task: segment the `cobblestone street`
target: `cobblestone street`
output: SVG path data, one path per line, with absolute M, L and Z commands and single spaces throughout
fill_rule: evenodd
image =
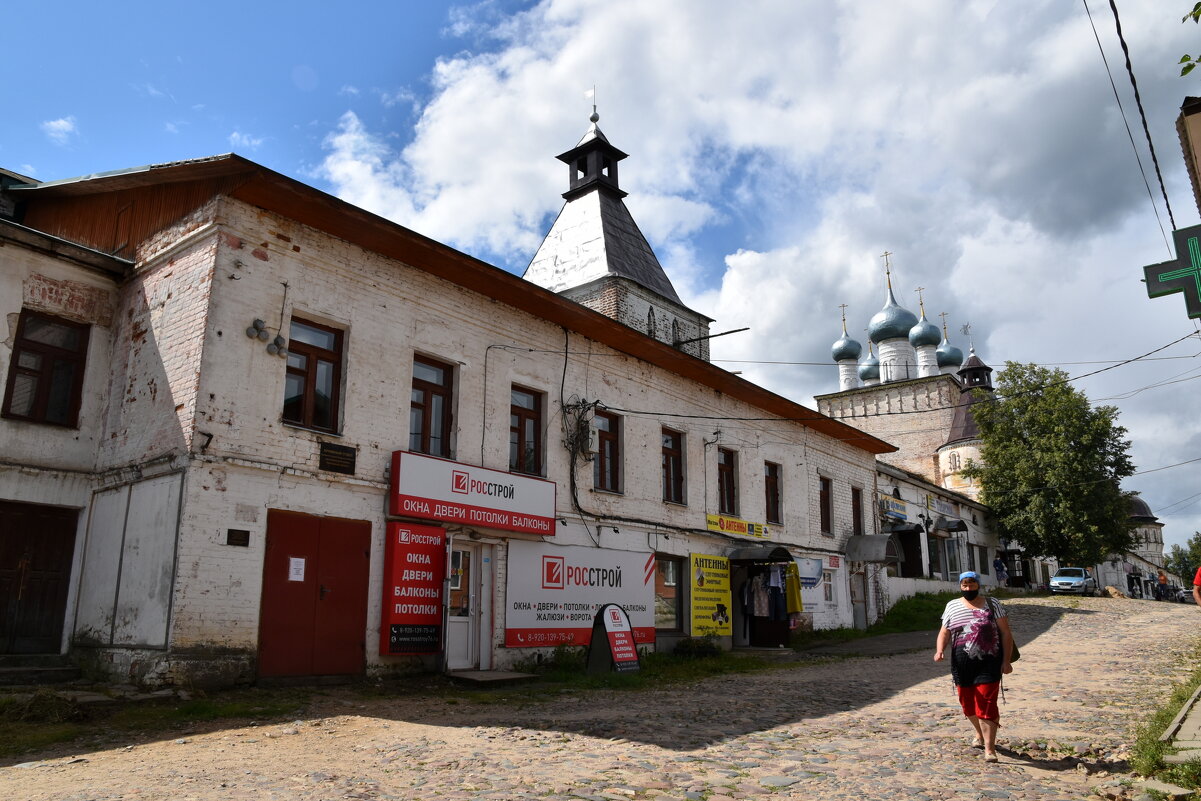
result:
M 947 666 L 931 662 L 932 650 L 877 657 L 827 658 L 758 674 L 729 676 L 662 691 L 562 693 L 537 702 L 479 704 L 440 698 L 364 699 L 348 691 L 334 692 L 307 720 L 183 734 L 108 750 L 47 754 L 0 768 L 0 795 L 9 799 L 154 799 L 231 801 L 235 799 L 703 799 L 719 801 L 777 797 L 813 799 L 1078 799 L 1122 778 L 1135 726 L 1153 712 L 1183 673 L 1178 658 L 1196 639 L 1199 609 L 1190 605 L 1121 600 L 1052 598 L 1010 601 L 1009 609 L 1023 657 L 1006 683 L 998 764 L 985 764 L 953 697 Z

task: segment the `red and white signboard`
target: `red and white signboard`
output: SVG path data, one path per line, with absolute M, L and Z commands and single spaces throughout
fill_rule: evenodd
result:
M 636 671 L 640 668 L 639 658 L 630 621 L 623 609 L 615 604 L 604 606 L 602 613 L 605 627 L 614 664 L 614 669 L 618 672 Z
M 398 516 L 412 516 L 434 520 L 550 536 L 555 534 L 556 483 L 542 479 L 479 467 L 405 451 L 395 451 L 392 456 L 390 514 Z
M 446 532 L 443 528 L 390 522 L 386 526 L 385 561 L 380 632 L 380 654 L 385 655 L 408 654 L 433 654 L 441 652 L 443 640 L 444 582 L 446 575 Z
M 505 646 L 511 648 L 590 644 L 595 614 L 605 604 L 618 604 L 629 613 L 635 643 L 654 643 L 654 554 L 514 540 L 508 544 L 508 577 L 506 595 Z

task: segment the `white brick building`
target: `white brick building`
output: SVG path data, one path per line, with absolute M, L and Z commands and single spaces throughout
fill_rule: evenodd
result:
M 707 363 L 706 318 L 623 275 L 596 290 L 611 299 L 623 294 L 653 335 L 233 155 L 40 184 L 6 172 L 0 229 L 0 297 L 7 324 L 0 365 L 7 382 L 0 421 L 0 566 L 30 591 L 5 598 L 19 624 L 0 634 L 0 653 L 61 652 L 117 677 L 150 683 L 228 684 L 281 675 L 353 675 L 394 670 L 505 668 L 532 654 L 528 647 L 581 642 L 600 603 L 626 606 L 639 644 L 667 648 L 683 636 L 715 633 L 728 645 L 773 645 L 785 641 L 793 619 L 752 621 L 741 604 L 740 585 L 763 567 L 800 563 L 806 584 L 804 625 L 851 625 L 854 601 L 874 620 L 871 592 L 855 591 L 845 549 L 850 536 L 877 534 L 875 456 L 892 447 Z M 446 473 L 446 494 L 422 484 Z

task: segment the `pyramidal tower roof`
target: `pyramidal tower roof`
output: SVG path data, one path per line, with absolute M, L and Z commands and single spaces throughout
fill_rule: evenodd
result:
M 683 304 L 654 253 L 623 202 L 626 193 L 619 188 L 618 163 L 628 155 L 612 145 L 597 126 L 599 115 L 593 110 L 591 126 L 576 146 L 557 157 L 569 166 L 569 190 L 562 195 L 566 202 L 524 274 L 525 279 L 552 291 L 560 292 L 610 277 L 627 279 L 683 307 Z

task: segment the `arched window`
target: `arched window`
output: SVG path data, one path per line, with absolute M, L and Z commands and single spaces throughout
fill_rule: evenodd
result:
M 656 321 L 653 307 L 648 309 L 647 322 L 647 334 L 652 338 L 656 338 Z
M 948 466 L 950 472 L 959 472 L 961 468 L 961 458 L 958 452 L 952 452 L 948 458 Z

